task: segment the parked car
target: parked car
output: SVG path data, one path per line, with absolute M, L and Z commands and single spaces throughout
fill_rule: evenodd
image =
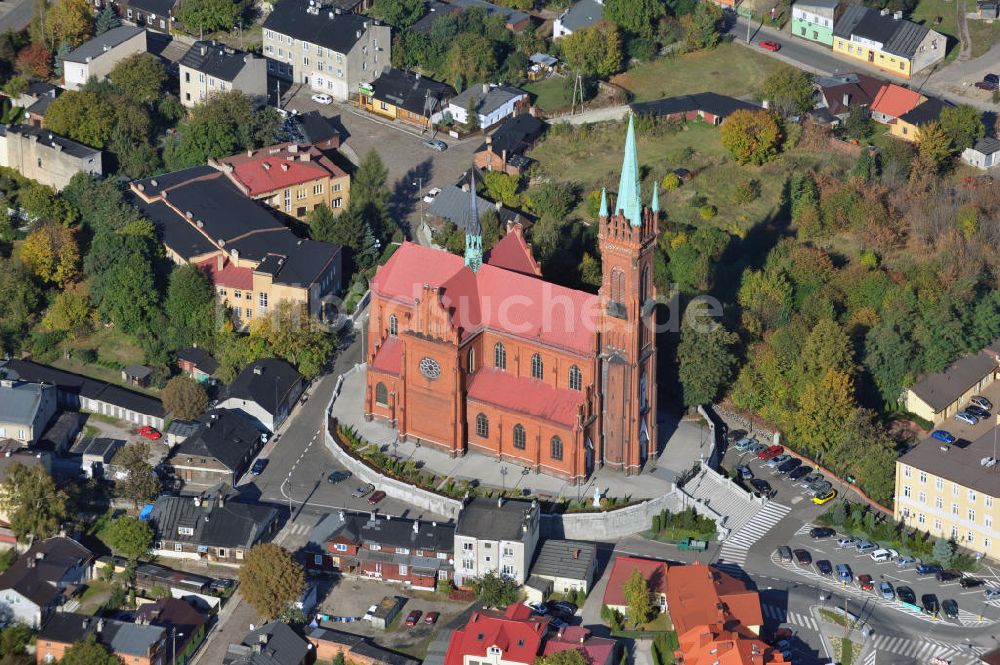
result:
M 748 446 L 747 451 L 753 455 L 757 456 L 762 451 L 766 450 L 767 446 L 760 442 L 756 441 Z
M 836 535 L 836 531 L 834 529 L 825 527 L 815 527 L 810 530 L 809 535 L 812 539 L 820 539 L 830 537 Z
M 853 581 L 853 572 L 848 564 L 839 564 L 836 566 L 837 576 L 842 582 L 849 583 Z
M 975 87 L 988 91 L 993 91 L 1000 88 L 1000 75 L 989 73 L 984 76 L 982 80 L 976 83 Z
M 726 441 L 731 445 L 748 438 L 748 434 L 747 431 L 740 429 L 730 430 L 726 432 L 725 437 Z
M 811 485 L 806 491 L 814 497 L 824 494 L 832 490 L 832 483 L 825 480 L 821 480 Z
M 753 474 L 749 467 L 742 465 L 737 467 L 737 471 L 742 479 L 749 480 L 753 478 Z
M 906 603 L 912 605 L 916 605 L 916 598 L 915 594 L 911 588 L 907 586 L 899 586 L 896 591 L 896 595 L 900 602 Z
M 783 562 L 791 562 L 793 558 L 791 549 L 786 545 L 782 545 L 776 548 L 776 552 L 779 558 Z
M 415 626 L 419 620 L 422 614 L 421 610 L 411 610 L 407 615 L 405 619 L 405 626 Z
M 352 477 L 352 473 L 348 471 L 338 470 L 339 471 L 334 471 L 327 476 L 327 481 L 332 484 L 336 484 L 345 481 Z
M 837 491 L 832 489 L 831 489 L 821 494 L 818 494 L 812 498 L 812 502 L 818 505 L 822 505 L 834 499 L 837 495 Z
M 961 411 L 955 414 L 954 418 L 959 421 L 971 425 L 975 425 L 979 422 L 979 418 L 972 414 L 966 411 Z
M 932 438 L 947 444 L 952 444 L 956 441 L 956 437 L 944 430 L 934 430 L 931 434 L 931 438 Z
M 530 608 L 534 614 L 540 615 L 544 615 L 548 614 L 548 609 L 544 603 L 536 602 L 531 602 L 525 601 L 525 605 Z
M 311 96 L 311 100 L 319 104 L 328 105 L 332 103 L 332 97 L 326 94 L 318 93 Z
M 802 463 L 801 459 L 793 458 L 784 462 L 777 467 L 777 472 L 780 474 L 785 474 L 790 472 L 800 466 Z
M 874 551 L 878 549 L 878 544 L 872 541 L 868 540 L 862 540 L 855 546 L 859 554 L 863 554 L 868 553 Z
M 891 560 L 892 556 L 889 550 L 884 548 L 880 548 L 872 551 L 869 555 L 873 562 L 879 563 L 883 562 L 887 562 Z
M 972 588 L 976 588 L 983 585 L 985 583 L 982 579 L 971 577 L 963 577 L 960 581 L 960 586 L 967 589 Z
M 218 594 L 224 594 L 235 587 L 235 580 L 226 578 L 215 578 L 210 584 L 210 589 Z
M 901 556 L 896 561 L 896 566 L 900 568 L 905 568 L 918 562 L 917 559 L 911 556 Z
M 820 472 L 815 472 L 807 475 L 799 482 L 799 487 L 807 488 L 814 483 L 824 479 Z
M 874 582 L 872 576 L 867 574 L 863 574 L 858 577 L 858 585 L 862 591 L 872 591 L 874 588 Z
M 941 583 L 947 583 L 952 582 L 959 579 L 962 576 L 959 572 L 951 570 L 939 570 L 935 576 L 937 581 Z
M 845 536 L 837 540 L 837 545 L 842 548 L 852 547 L 856 547 L 860 540 L 856 538 L 848 536 Z
M 767 467 L 776 468 L 787 461 L 791 459 L 790 455 L 786 454 L 780 454 L 776 456 L 769 459 L 766 463 Z
M 764 496 L 769 497 L 774 496 L 775 492 L 767 481 L 760 479 L 752 479 L 750 482 L 751 486 L 759 493 Z
M 576 604 L 566 601 L 557 601 L 549 603 L 550 609 L 569 616 L 574 616 L 578 609 Z
M 981 420 L 987 419 L 991 416 L 990 411 L 973 404 L 971 404 L 966 407 L 965 411 L 973 415 Z
M 757 457 L 763 460 L 769 460 L 783 453 L 783 447 L 779 445 L 773 445 L 761 451 L 757 455 Z
M 916 570 L 917 574 L 922 575 L 932 575 L 937 573 L 943 569 L 937 564 L 921 563 L 916 566 Z
M 445 142 L 438 139 L 430 139 L 423 141 L 424 145 L 434 150 L 441 152 L 445 151 L 447 149 L 447 145 Z
M 1000 589 L 994 588 L 989 588 L 984 591 L 984 596 L 986 600 L 994 600 L 1000 598 Z
M 355 489 L 351 496 L 355 498 L 360 498 L 364 497 L 373 492 L 375 488 L 373 484 L 369 483 L 362 485 Z
M 802 465 L 792 470 L 789 474 L 789 479 L 793 481 L 797 481 L 813 472 L 813 467 L 806 465 Z
M 423 198 L 424 202 L 429 204 L 433 202 L 437 196 L 441 193 L 442 189 L 438 187 L 436 187 L 429 190 Z
M 887 600 L 893 600 L 895 597 L 895 593 L 892 584 L 886 581 L 884 581 L 879 584 L 879 591 L 882 597 Z
M 742 451 L 747 451 L 757 443 L 758 443 L 756 439 L 748 437 L 744 437 L 737 441 L 735 445 L 736 449 Z
M 991 401 L 986 398 L 982 396 L 977 395 L 970 398 L 970 403 L 974 404 L 980 407 L 989 411 L 993 409 L 993 405 Z
M 386 493 L 382 490 L 378 490 L 370 495 L 367 500 L 368 504 L 374 505 L 380 502 L 386 497 Z
M 759 42 L 759 46 L 765 50 L 776 52 L 781 49 L 781 45 L 777 41 L 771 40 L 763 40 Z
M 921 603 L 925 613 L 932 615 L 937 615 L 940 609 L 940 605 L 938 599 L 935 594 L 926 594 L 921 597 Z
M 957 619 L 958 617 L 959 609 L 956 601 L 952 599 L 945 599 L 941 604 L 941 609 L 945 616 L 951 619 Z
M 253 464 L 251 468 L 251 474 L 254 476 L 258 476 L 262 474 L 266 467 L 268 463 L 268 459 L 264 458 L 258 458 Z
M 812 560 L 811 554 L 807 550 L 803 549 L 795 549 L 793 553 L 798 564 L 803 566 L 811 564 Z
M 424 618 L 424 623 L 427 624 L 432 625 L 436 623 L 440 616 L 440 613 L 436 611 L 431 611 L 426 614 Z
M 826 560 L 818 560 L 815 564 L 817 570 L 821 575 L 830 576 L 833 569 L 830 561 Z
M 159 431 L 151 426 L 146 425 L 138 429 L 138 434 L 142 437 L 151 440 L 155 441 L 160 439 L 162 435 Z

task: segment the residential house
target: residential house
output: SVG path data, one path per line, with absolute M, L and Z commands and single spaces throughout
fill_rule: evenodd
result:
M 117 3 L 117 11 L 119 15 L 126 23 L 145 28 L 150 31 L 171 35 L 176 21 L 175 14 L 180 0 L 121 0 Z
M 1000 340 L 977 354 L 964 355 L 943 371 L 926 374 L 904 392 L 902 401 L 906 410 L 928 422 L 938 424 L 950 418 L 964 407 L 970 397 L 979 394 L 996 381 L 1000 367 L 998 363 L 998 353 L 1000 353 Z
M 23 176 L 61 191 L 77 173 L 84 172 L 99 176 L 103 174 L 102 151 L 85 145 L 36 126 L 24 125 L 11 125 L 4 127 L 0 125 L 0 165 L 17 171 Z
M 592 542 L 555 539 L 547 539 L 542 543 L 531 569 L 531 576 L 550 581 L 554 592 L 564 594 L 572 590 L 588 594 L 593 586 L 597 563 L 597 551 L 596 544 Z
M 8 379 L 0 379 L 0 440 L 12 439 L 24 446 L 33 446 L 42 435 L 57 410 L 57 389 L 52 385 Z
M 158 564 L 148 563 L 139 563 L 135 571 L 136 587 L 147 592 L 157 587 L 169 590 L 173 595 L 177 592 L 184 594 L 208 593 L 214 578 L 185 571 L 178 571 Z M 99 562 L 103 562 L 112 557 L 102 557 Z M 124 560 L 122 568 L 129 563 Z M 112 561 L 108 565 L 114 565 Z
M 230 491 L 220 487 L 193 497 L 162 495 L 156 499 L 149 521 L 155 532 L 153 552 L 158 557 L 191 559 L 222 565 L 240 566 L 245 554 L 252 546 L 273 535 L 277 528 L 277 509 L 266 505 L 245 503 L 234 500 Z
M 569 650 L 577 650 L 581 652 L 587 665 L 612 665 L 619 662 L 619 653 L 618 644 L 615 640 L 593 636 L 588 628 L 581 625 L 575 625 L 566 627 L 550 633 L 544 639 L 540 656 L 547 657 Z
M 455 94 L 455 90 L 449 85 L 435 81 L 417 72 L 411 72 L 390 67 L 383 70 L 379 76 L 366 88 L 362 88 L 359 97 L 361 107 L 370 113 L 392 120 L 396 120 L 424 129 L 429 128 L 440 119 L 443 110 Z
M 186 601 L 178 598 L 169 597 L 139 606 L 135 612 L 135 622 L 139 624 L 159 627 L 164 629 L 170 637 L 165 646 L 165 663 L 178 663 L 183 665 L 191 654 L 205 638 L 208 617 Z
M 521 114 L 506 121 L 491 135 L 486 137 L 485 141 L 474 154 L 474 163 L 478 168 L 490 171 L 498 171 L 511 175 L 520 176 L 526 171 L 532 160 L 526 156 L 526 152 L 532 148 L 544 132 L 546 127 L 545 123 L 530 114 Z
M 339 245 L 298 238 L 261 205 L 246 196 L 228 176 L 215 168 L 205 165 L 130 183 L 133 200 L 142 213 L 151 220 L 164 244 L 167 257 L 179 264 L 193 263 L 206 270 L 214 284 L 219 302 L 230 308 L 238 325 L 268 315 L 282 300 L 305 307 L 310 316 L 324 318 L 332 311 L 333 295 L 340 291 L 341 269 L 341 249 Z
M 86 547 L 67 537 L 58 536 L 35 542 L 7 571 L 0 575 L 0 603 L 14 622 L 22 623 L 35 629 L 43 625 L 55 609 L 75 594 L 79 587 L 89 579 L 93 555 Z M 39 640 L 38 647 L 40 652 L 43 641 Z
M 475 114 L 477 126 L 485 131 L 491 129 L 502 121 L 527 109 L 530 104 L 529 94 L 515 87 L 507 85 L 493 85 L 484 83 L 470 85 L 467 89 L 452 98 L 447 107 L 447 111 L 455 122 L 465 125 L 469 122 L 468 112 L 471 108 Z
M 494 572 L 512 580 L 519 585 L 526 580 L 539 538 L 540 511 L 537 502 L 498 499 L 494 500 L 476 497 L 469 500 L 462 509 L 456 524 L 454 549 L 455 557 L 455 584 L 462 587 L 470 579 Z
M 187 347 L 178 351 L 176 355 L 178 369 L 190 377 L 201 382 L 208 381 L 215 373 L 218 369 L 218 363 L 208 352 L 203 349 L 196 347 Z
M 674 662 L 685 665 L 785 665 L 790 663 L 778 649 L 769 645 L 758 638 L 738 629 L 732 629 L 722 623 L 699 625 L 678 636 L 679 647 L 674 654 Z
M 834 25 L 845 7 L 839 0 L 800 0 L 792 4 L 792 22 L 791 31 L 793 35 L 830 46 L 833 44 L 833 37 Z
M 923 102 L 926 98 L 918 92 L 888 82 L 878 93 L 870 106 L 871 116 L 873 120 L 881 124 L 891 125 L 901 116 L 907 113 Z
M 603 0 L 578 0 L 556 18 L 553 25 L 553 39 L 557 39 L 594 26 L 603 19 Z
M 929 123 L 938 121 L 943 110 L 950 105 L 936 98 L 928 98 L 910 111 L 898 117 L 895 123 L 889 125 L 891 135 L 897 138 L 914 143 L 918 141 L 921 127 Z
M 259 427 L 273 433 L 290 414 L 304 388 L 302 377 L 293 367 L 283 360 L 271 358 L 257 360 L 246 366 L 227 388 L 226 395 L 219 405 L 220 409 L 240 410 L 257 423 Z
M 977 12 L 978 18 L 988 20 L 994 20 L 1000 18 L 1000 2 L 996 2 L 995 0 L 977 0 Z
M 923 25 L 903 19 L 902 12 L 891 13 L 886 9 L 879 11 L 858 4 L 847 6 L 834 26 L 833 52 L 837 54 L 861 61 L 904 78 L 908 78 L 942 60 L 945 56 L 947 42 L 943 35 Z
M 181 443 L 196 433 L 202 425 L 196 421 L 174 419 L 171 420 L 164 433 L 166 437 L 166 443 L 171 448 L 176 445 Z
M 199 422 L 199 427 L 193 434 L 185 438 L 163 463 L 172 475 L 186 485 L 213 486 L 220 483 L 235 487 L 264 445 L 266 437 L 255 422 L 242 412 L 220 408 L 205 414 Z
M 343 655 L 346 661 L 358 665 L 420 665 L 421 660 L 379 646 L 367 637 L 334 629 L 319 626 L 311 629 L 307 637 L 315 652 L 315 659 L 320 662 L 333 662 L 339 654 Z
M 322 4 L 322 0 L 284 0 L 275 6 L 263 23 L 263 54 L 268 60 L 268 73 L 296 83 L 307 84 L 313 91 L 326 93 L 336 99 L 344 101 L 358 94 L 360 86 L 370 84 L 391 62 L 391 28 L 370 17 L 345 12 L 340 8 Z
M 710 92 L 705 92 L 630 104 L 630 109 L 634 115 L 647 115 L 671 121 L 688 121 L 701 120 L 713 125 L 721 125 L 728 116 L 737 110 L 760 110 L 760 106 L 734 98 Z
M 730 628 L 738 625 L 750 635 L 759 636 L 764 620 L 758 593 L 748 588 L 744 582 L 712 566 L 697 562 L 689 565 L 669 565 L 666 571 L 666 584 L 667 610 L 678 636 L 700 625 L 722 624 Z
M 443 16 L 456 16 L 462 13 L 463 9 L 447 2 L 442 2 L 438 0 L 430 0 L 426 5 L 426 13 L 415 23 L 410 28 L 411 31 L 429 36 L 435 22 Z
M 1000 164 L 1000 140 L 994 137 L 985 137 L 976 140 L 975 144 L 971 147 L 964 150 L 961 155 L 962 162 L 981 169 L 990 169 Z
M 483 0 L 451 0 L 451 4 L 465 11 L 476 9 L 483 11 L 486 17 L 498 16 L 502 18 L 506 28 L 513 32 L 518 32 L 531 26 L 531 16 L 525 12 L 508 7 L 487 2 Z
M 148 425 L 162 429 L 165 416 L 162 403 L 157 399 L 114 385 L 26 360 L 11 359 L 0 363 L 0 377 L 55 385 L 57 389 L 57 402 L 60 407 L 70 410 L 77 410 L 101 414 L 126 421 L 137 426 Z
M 190 108 L 205 100 L 211 93 L 238 90 L 244 93 L 257 105 L 265 105 L 267 98 L 267 65 L 263 58 L 228 46 L 206 41 L 196 41 L 179 61 L 180 99 L 183 105 Z
M 312 567 L 324 564 L 324 559 L 328 559 L 330 568 L 344 574 L 403 584 L 410 588 L 434 591 L 439 581 L 451 581 L 453 577 L 453 559 L 456 525 L 364 513 L 349 513 L 341 511 L 324 517 L 323 528 L 332 529 L 325 543 L 325 555 L 313 554 Z
M 101 479 L 106 477 L 106 472 L 118 450 L 124 447 L 126 442 L 120 439 L 100 437 L 92 437 L 81 440 L 70 449 L 70 454 L 80 458 L 80 469 L 87 478 Z
M 149 379 L 152 373 L 152 369 L 143 365 L 127 365 L 122 368 L 121 373 L 121 379 L 124 384 L 134 387 L 147 387 L 149 384 Z
M 623 592 L 623 586 L 635 570 L 643 575 L 651 595 L 653 606 L 663 613 L 667 607 L 667 573 L 671 565 L 664 561 L 626 556 L 617 556 L 614 560 L 605 590 L 603 605 L 627 615 L 628 605 Z
M 25 109 L 25 117 L 24 124 L 40 128 L 44 128 L 44 117 L 49 105 L 64 91 L 51 83 L 37 81 L 29 83 L 27 90 L 17 98 L 12 100 L 12 106 Z
M 228 157 L 209 160 L 209 165 L 223 172 L 245 196 L 259 201 L 303 222 L 318 205 L 324 205 L 339 215 L 349 203 L 350 176 L 319 148 L 307 144 L 283 143 L 245 152 Z
M 250 631 L 240 644 L 230 644 L 222 665 L 305 665 L 310 652 L 309 643 L 282 621 L 273 621 Z
M 294 123 L 299 134 L 304 138 L 306 142 L 326 152 L 338 149 L 342 140 L 339 131 L 331 119 L 322 115 L 317 111 L 311 111 L 300 114 L 294 118 Z
M 92 78 L 101 81 L 107 76 L 117 63 L 132 55 L 147 52 L 147 36 L 144 28 L 134 26 L 122 25 L 95 37 L 76 48 L 63 58 L 64 87 L 69 90 L 78 90 Z
M 839 120 L 845 120 L 850 113 L 852 109 L 858 108 L 868 110 L 883 89 L 887 84 L 882 80 L 860 73 L 849 73 L 824 77 L 818 77 L 814 79 L 818 95 L 818 106 L 826 109 L 829 114 Z
M 116 619 L 94 617 L 87 615 L 61 611 L 52 615 L 38 633 L 36 641 L 36 665 L 45 665 L 61 660 L 67 649 L 91 636 L 106 647 L 111 654 L 118 657 L 126 665 L 169 665 L 165 658 L 168 633 L 163 627 L 128 622 Z

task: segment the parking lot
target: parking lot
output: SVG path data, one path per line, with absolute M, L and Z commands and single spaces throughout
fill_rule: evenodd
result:
M 969 424 L 952 417 L 945 420 L 935 426 L 934 430 L 943 430 L 956 437 L 958 445 L 962 445 L 962 442 L 975 442 L 989 432 L 996 423 L 996 415 L 997 409 L 1000 404 L 1000 382 L 995 382 L 983 390 L 981 394 L 994 406 L 991 410 L 993 415 L 987 418 L 982 418 L 975 424 Z M 968 408 L 969 404 L 965 403 L 961 405 L 962 409 Z M 929 440 L 931 437 L 923 437 Z
M 774 564 L 809 579 L 811 583 L 823 589 L 845 593 L 856 598 L 867 606 L 880 606 L 920 617 L 929 622 L 941 621 L 968 627 L 993 625 L 1000 616 L 1000 599 L 987 601 L 983 593 L 988 589 L 1000 589 L 1000 581 L 984 578 L 984 584 L 974 588 L 963 588 L 960 575 L 948 581 L 939 581 L 934 574 L 919 574 L 914 563 L 901 567 L 894 561 L 875 562 L 868 552 L 861 553 L 854 544 L 842 547 L 838 542 L 842 534 L 815 539 L 810 536 L 811 524 L 804 524 L 794 535 L 786 545 L 796 553 L 786 561 L 775 551 L 771 558 Z M 950 618 L 940 611 L 935 616 L 923 609 L 931 599 L 927 596 L 933 596 L 939 607 L 948 599 L 955 601 L 958 607 L 957 617 Z M 897 594 L 899 587 L 907 587 L 913 591 L 918 608 L 908 607 L 899 601 Z M 870 576 L 873 589 L 863 590 L 859 579 L 862 575 Z M 884 581 L 891 585 L 891 599 L 883 597 L 880 586 Z M 841 580 L 838 569 L 839 565 L 847 565 L 849 580 Z M 798 550 L 804 550 L 809 553 L 808 561 L 799 561 Z M 820 572 L 822 562 L 828 562 L 831 570 L 827 575 Z
M 797 479 L 790 478 L 791 473 L 781 473 L 774 467 L 768 465 L 769 460 L 761 459 L 753 450 L 739 450 L 736 444 L 731 444 L 723 458 L 722 466 L 729 471 L 745 466 L 753 478 L 744 478 L 742 482 L 749 490 L 760 492 L 764 488 L 759 486 L 760 481 L 766 482 L 771 492 L 771 499 L 790 506 L 796 511 L 796 518 L 803 520 L 813 520 L 826 509 L 826 505 L 817 505 L 812 500 L 812 493 L 800 485 L 806 478 L 797 476 L 803 471 L 794 472 Z M 815 473 L 819 474 L 809 467 L 806 476 Z M 835 480 L 823 477 L 833 485 Z M 800 467 L 808 467 L 803 463 Z M 782 455 L 787 452 L 782 449 Z M 767 442 L 761 441 L 761 445 Z

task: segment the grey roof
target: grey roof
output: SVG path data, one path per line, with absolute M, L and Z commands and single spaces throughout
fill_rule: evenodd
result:
M 198 430 L 182 442 L 171 456 L 171 463 L 183 463 L 185 457 L 213 458 L 235 474 L 241 474 L 250 463 L 263 445 L 260 432 L 248 416 L 238 410 L 218 409 L 204 415 L 200 420 Z
M 34 137 L 38 144 L 50 148 L 57 148 L 64 153 L 79 158 L 87 158 L 101 154 L 101 150 L 88 146 L 42 128 L 26 125 L 10 125 L 5 128 L 6 134 L 14 134 L 26 137 Z
M 502 154 L 506 150 L 508 158 L 516 155 L 522 154 L 529 149 L 545 130 L 547 125 L 536 117 L 529 114 L 520 114 L 504 122 L 490 137 L 490 144 L 495 154 Z M 486 142 L 477 149 L 478 152 L 486 149 Z
M 427 213 L 432 217 L 436 217 L 450 221 L 460 228 L 465 229 L 468 219 L 468 212 L 470 208 L 470 193 L 453 184 L 444 187 L 427 209 Z M 490 201 L 477 195 L 477 213 L 480 220 L 487 210 L 495 210 L 494 204 Z
M 107 51 L 116 47 L 140 34 L 145 32 L 145 28 L 123 25 L 112 29 L 84 43 L 68 54 L 64 59 L 66 61 L 80 63 L 85 63 L 98 57 Z
M 255 402 L 269 414 L 275 415 L 288 396 L 302 381 L 301 375 L 289 364 L 283 360 L 275 358 L 265 358 L 253 362 L 246 366 L 227 388 L 227 397 L 241 399 Z
M 170 422 L 166 429 L 166 434 L 184 437 L 188 437 L 194 434 L 201 425 L 199 422 L 176 419 Z
M 1000 152 L 1000 140 L 993 137 L 985 137 L 977 140 L 972 149 L 986 155 L 992 154 Z
M 939 120 L 942 111 L 950 105 L 936 98 L 928 98 L 913 109 L 899 117 L 900 121 L 917 126 Z
M 99 619 L 86 615 L 67 612 L 56 612 L 49 619 L 39 633 L 39 639 L 64 644 L 75 644 L 92 634 L 114 654 L 142 658 L 148 656 L 152 646 L 166 637 L 166 631 L 163 627 L 132 623 L 110 618 Z
M 143 365 L 126 365 L 122 370 L 128 377 L 140 379 L 146 378 L 152 374 L 152 369 Z
M 430 33 L 433 26 L 434 22 L 443 16 L 456 14 L 462 12 L 461 8 L 456 7 L 450 4 L 436 0 L 431 0 L 427 5 L 427 10 L 426 14 L 410 27 L 411 31 L 424 34 Z
M 363 37 L 365 32 L 371 25 L 373 19 L 348 12 L 337 13 L 333 8 L 321 7 L 318 14 L 309 13 L 310 3 L 306 0 L 284 0 L 276 5 L 263 23 L 264 28 L 296 39 L 321 46 L 346 55 L 359 40 L 358 33 Z
M 295 121 L 301 133 L 307 142 L 316 145 L 339 137 L 339 131 L 331 120 L 322 115 L 317 111 L 312 111 L 296 116 Z
M 995 425 L 977 439 L 967 445 L 945 445 L 932 439 L 925 440 L 912 447 L 909 451 L 899 458 L 899 463 L 908 465 L 993 497 L 1000 497 L 1000 464 L 996 464 L 991 467 L 983 466 L 982 461 L 994 455 L 994 437 L 1000 435 Z
M 925 375 L 909 389 L 936 412 L 940 411 L 960 398 L 963 394 L 989 374 L 998 369 L 998 361 L 986 353 L 964 356 L 943 371 Z
M 47 470 L 50 465 L 47 463 L 50 453 L 46 452 L 40 452 L 36 449 L 20 448 L 8 449 L 5 444 L 4 449 L 0 449 L 0 485 L 6 480 L 6 475 L 15 465 L 19 465 L 27 467 L 31 469 L 35 467 L 41 467 Z
M 184 542 L 202 546 L 247 549 L 257 542 L 268 526 L 277 516 L 276 509 L 260 504 L 249 504 L 236 501 L 231 497 L 220 507 L 219 502 L 220 489 L 214 489 L 200 497 L 200 506 L 196 506 L 194 497 L 161 496 L 157 498 L 149 520 L 157 534 L 157 539 Z M 178 531 L 179 526 L 190 526 L 195 535 L 181 535 Z
M 848 6 L 839 20 L 835 23 L 834 34 L 839 37 L 849 39 L 854 35 L 882 44 L 882 51 L 907 58 L 912 58 L 921 42 L 929 31 L 928 27 L 903 19 L 895 19 L 891 13 L 883 16 L 879 11 L 858 4 Z
M 42 404 L 45 393 L 57 390 L 53 386 L 27 382 L 14 382 L 10 385 L 0 385 L 0 422 L 30 425 L 34 422 L 37 413 Z M 51 397 L 55 402 L 55 395 Z
M 523 527 L 530 518 L 533 512 L 537 513 L 537 504 L 525 501 L 504 500 L 500 506 L 496 500 L 477 497 L 470 500 L 461 510 L 456 527 L 456 535 L 472 537 L 477 539 L 519 541 L 524 537 Z
M 836 9 L 840 3 L 841 0 L 800 0 L 800 1 L 793 3 L 793 7 L 802 8 L 806 8 L 814 10 L 818 10 L 831 11 Z
M 518 10 L 489 3 L 484 0 L 451 0 L 451 4 L 467 10 L 474 8 L 479 8 L 485 11 L 487 16 L 499 15 L 503 17 L 506 23 L 515 25 L 529 18 L 529 14 Z
M 595 0 L 579 0 L 560 16 L 560 21 L 565 28 L 573 32 L 591 27 L 600 21 L 603 17 L 603 4 Z
M 38 450 L 53 451 L 57 448 L 67 444 L 80 428 L 82 416 L 79 412 L 65 411 L 59 413 L 55 420 L 46 430 L 33 447 Z
M 125 440 L 99 437 L 82 440 L 70 449 L 71 454 L 90 457 L 97 457 L 109 462 L 118 449 L 125 446 Z
M 249 632 L 240 645 L 230 644 L 223 661 L 224 665 L 298 665 L 304 661 L 309 650 L 307 641 L 294 632 L 289 626 L 279 621 L 273 621 Z M 260 645 L 259 653 L 254 647 Z
M 584 580 L 590 583 L 595 567 L 595 562 L 597 551 L 596 544 L 592 542 L 552 539 L 544 541 L 533 565 L 531 571 L 532 575 L 580 580 Z
M 558 59 L 551 55 L 539 52 L 536 52 L 529 57 L 529 61 L 536 64 L 547 66 L 552 66 L 558 63 Z
M 231 82 L 238 76 L 245 66 L 254 56 L 225 45 L 207 41 L 196 41 L 180 60 L 179 65 L 189 68 L 215 78 Z
M 451 99 L 450 104 L 463 109 L 468 109 L 470 99 L 474 99 L 477 113 L 481 115 L 487 116 L 510 100 L 527 94 L 526 92 L 513 86 L 504 85 L 498 86 L 491 86 L 487 84 L 474 84 Z
M 64 579 L 68 572 L 77 567 L 89 563 L 93 557 L 91 551 L 76 541 L 66 537 L 53 537 L 33 544 L 26 553 L 17 559 L 11 567 L 0 576 L 0 590 L 13 589 L 39 606 L 45 608 L 60 592 L 57 586 L 58 582 Z
M 176 355 L 178 360 L 191 363 L 197 368 L 208 374 L 213 374 L 218 368 L 218 363 L 208 352 L 201 348 L 195 347 L 187 347 L 177 351 Z
M 340 513 L 329 513 L 314 530 L 313 534 L 318 536 L 327 531 L 324 542 L 333 538 L 342 537 L 357 544 L 368 543 L 403 547 L 413 550 L 426 550 L 436 552 L 452 552 L 454 545 L 455 524 L 453 524 L 384 516 L 375 516 L 374 520 L 371 513 L 343 513 L 343 519 Z M 417 531 L 413 528 L 416 523 Z M 323 546 L 322 542 L 316 544 Z
M 455 91 L 451 86 L 420 75 L 419 73 L 393 68 L 386 68 L 371 84 L 374 99 L 383 100 L 418 115 L 430 116 L 455 95 Z
M 631 110 L 638 115 L 664 116 L 695 111 L 702 111 L 710 113 L 724 119 L 737 110 L 757 110 L 759 106 L 745 101 L 711 92 L 705 92 L 634 103 L 630 105 Z

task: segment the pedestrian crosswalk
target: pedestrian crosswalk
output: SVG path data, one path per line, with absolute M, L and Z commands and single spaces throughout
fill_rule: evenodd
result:
M 741 528 L 730 534 L 720 549 L 719 556 L 720 561 L 727 564 L 745 564 L 748 550 L 769 531 L 791 510 L 790 506 L 768 501 L 761 510 Z
M 765 619 L 778 623 L 784 623 L 817 631 L 819 628 L 817 620 L 813 617 L 808 615 L 789 611 L 777 606 L 766 604 L 762 604 L 762 609 Z
M 913 638 L 891 635 L 880 635 L 876 634 L 871 639 L 873 650 L 877 659 L 871 662 L 878 662 L 877 656 L 879 652 L 886 652 L 910 659 L 914 662 L 923 663 L 927 662 L 934 658 L 939 658 L 945 660 L 952 660 L 956 665 L 961 662 L 973 662 L 977 656 L 986 650 L 982 648 L 950 643 L 930 638 Z

